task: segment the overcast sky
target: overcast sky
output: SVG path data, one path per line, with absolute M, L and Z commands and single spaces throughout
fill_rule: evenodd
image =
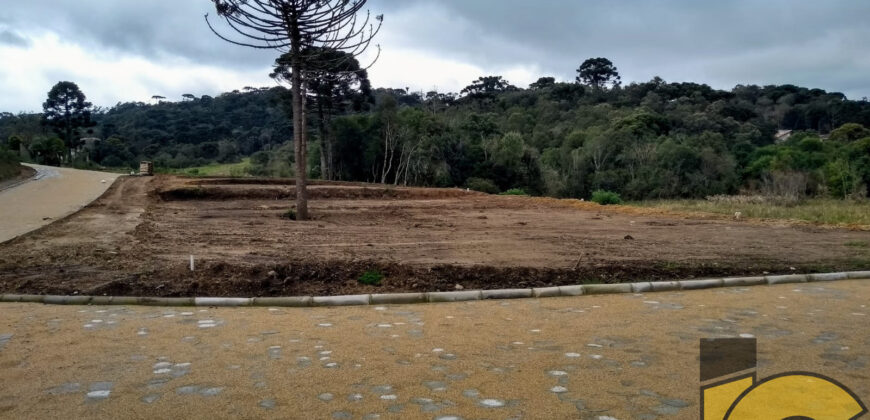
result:
M 523 88 L 541 76 L 554 76 L 560 80 L 573 80 L 576 69 L 585 58 L 602 56 L 612 59 L 626 83 L 648 80 L 657 75 L 668 81 L 692 81 L 728 89 L 737 84 L 790 83 L 842 92 L 855 100 L 870 94 L 870 0 L 621 0 L 617 1 L 539 0 L 369 0 L 371 14 L 385 14 L 383 29 L 376 40 L 382 47 L 382 56 L 369 73 L 375 87 L 408 87 L 415 90 L 457 91 L 481 75 L 498 74 Z M 58 80 L 76 81 L 94 105 L 111 106 L 120 101 L 146 101 L 154 94 L 177 100 L 185 93 L 214 95 L 246 86 L 273 86 L 267 74 L 276 54 L 229 45 L 209 33 L 202 16 L 214 8 L 209 0 L 31 0 L 6 2 L 0 12 L 0 112 L 40 111 L 47 92 Z

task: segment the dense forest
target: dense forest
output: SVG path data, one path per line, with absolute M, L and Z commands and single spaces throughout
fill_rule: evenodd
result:
M 311 92 L 308 130 L 311 138 L 309 165 L 311 176 L 342 180 L 446 187 L 459 186 L 494 193 L 512 189 L 548 196 L 587 198 L 596 190 L 614 191 L 626 199 L 691 198 L 753 190 L 775 195 L 828 195 L 841 198 L 865 196 L 870 183 L 870 124 L 870 102 L 849 100 L 843 94 L 789 85 L 737 86 L 727 92 L 696 83 L 669 83 L 659 78 L 643 83 L 620 84 L 617 78 L 580 77 L 576 82 L 565 83 L 546 77 L 522 89 L 497 76 L 481 77 L 457 94 L 411 92 L 406 89 L 345 89 L 343 93 Z M 187 95 L 177 103 L 156 96 L 153 104 L 123 102 L 109 109 L 92 109 L 89 121 L 76 130 L 76 140 L 66 144 L 40 114 L 0 114 L 0 141 L 5 149 L 18 150 L 25 161 L 134 168 L 139 160 L 153 160 L 158 167 L 183 168 L 214 162 L 236 162 L 250 156 L 250 175 L 288 176 L 292 175 L 292 129 L 286 88 L 244 88 L 215 97 Z M 77 151 L 65 158 L 67 148 Z

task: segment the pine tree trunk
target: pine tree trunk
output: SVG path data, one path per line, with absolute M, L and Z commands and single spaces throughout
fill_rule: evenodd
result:
M 302 94 L 302 87 L 299 37 L 297 36 L 293 43 L 292 76 L 292 97 L 295 169 L 296 181 L 296 220 L 308 220 L 307 175 L 306 146 L 304 104 Z
M 67 147 L 67 164 L 71 166 L 72 160 L 72 149 L 73 145 L 72 136 L 72 125 L 71 121 L 67 118 L 65 130 L 65 140 Z M 69 111 L 66 112 L 69 113 Z
M 326 154 L 326 180 L 335 180 L 335 169 L 334 146 L 331 128 L 330 126 L 331 122 L 331 111 L 326 114 L 324 124 L 324 142 Z
M 330 180 L 329 171 L 329 167 L 327 149 L 327 136 L 324 111 L 322 101 L 318 97 L 317 103 L 319 131 L 320 135 L 320 149 L 321 179 L 326 180 Z

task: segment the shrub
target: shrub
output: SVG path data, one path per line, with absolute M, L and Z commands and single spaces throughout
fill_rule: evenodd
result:
M 246 171 L 244 167 L 234 166 L 229 169 L 229 176 L 232 178 L 237 178 L 245 176 Z
M 769 198 L 773 201 L 786 205 L 798 203 L 804 199 L 809 181 L 809 177 L 806 173 L 794 171 L 774 171 L 762 174 L 762 182 L 761 191 L 764 196 Z
M 498 194 L 500 191 L 498 187 L 489 179 L 472 177 L 467 179 L 466 183 L 466 187 L 472 190 L 481 192 L 489 194 Z
M 125 162 L 120 158 L 114 155 L 110 155 L 102 160 L 101 163 L 102 166 L 112 168 L 120 168 L 126 166 Z M 90 165 L 88 163 L 76 160 L 73 166 L 78 169 L 89 169 Z
M 368 270 L 359 277 L 358 282 L 361 284 L 365 285 L 380 286 L 384 276 L 383 274 L 376 270 Z
M 768 204 L 771 202 L 769 197 L 767 197 L 760 195 L 714 195 L 712 196 L 707 196 L 705 200 L 712 203 L 732 205 L 762 204 Z
M 522 196 L 526 196 L 528 195 L 523 189 L 517 188 L 513 188 L 501 193 L 500 195 L 505 195 Z
M 870 131 L 861 124 L 853 123 L 847 123 L 834 130 L 830 134 L 830 140 L 840 142 L 849 142 L 870 136 Z
M 795 197 L 796 196 L 777 195 L 715 195 L 705 197 L 706 202 L 728 205 L 764 205 L 787 206 L 794 206 L 800 204 L 803 200 Z
M 17 176 L 19 173 L 20 169 L 18 157 L 16 153 L 0 148 L 0 180 Z
M 857 170 L 847 160 L 842 159 L 830 162 L 825 165 L 824 170 L 826 180 L 829 193 L 834 197 L 845 199 L 858 194 L 860 185 Z
M 616 205 L 624 203 L 621 197 L 617 193 L 609 191 L 603 190 L 598 190 L 592 193 L 591 201 L 603 205 Z
M 297 220 L 295 209 L 292 208 L 286 211 L 282 216 L 283 218 L 291 220 Z
M 251 156 L 251 163 L 254 165 L 264 166 L 268 164 L 270 160 L 270 154 L 264 151 L 258 151 Z

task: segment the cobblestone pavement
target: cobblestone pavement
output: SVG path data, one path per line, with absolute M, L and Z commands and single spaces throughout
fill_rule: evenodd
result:
M 870 281 L 858 281 L 716 289 L 697 291 L 418 305 L 323 308 L 191 308 L 47 306 L 35 304 L 0 304 L 0 418 L 223 418 L 410 419 L 690 419 L 699 417 L 699 338 L 757 336 L 759 377 L 795 370 L 811 371 L 837 379 L 865 400 L 870 394 L 867 366 L 870 361 Z
M 111 173 L 80 170 L 27 164 L 37 170 L 37 176 L 32 180 L 7 190 L 0 191 L 0 243 L 41 227 L 77 211 L 104 193 L 120 175 Z

